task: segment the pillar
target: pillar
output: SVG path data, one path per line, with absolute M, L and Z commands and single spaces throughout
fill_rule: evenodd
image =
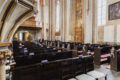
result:
M 5 62 L 1 60 L 0 61 L 0 80 L 6 80 L 6 76 L 5 73 L 6 75 L 5 66 Z
M 0 80 L 6 80 L 6 72 L 5 68 L 6 64 L 6 60 L 8 56 L 11 56 L 11 52 L 9 50 L 5 49 L 4 50 L 0 50 Z

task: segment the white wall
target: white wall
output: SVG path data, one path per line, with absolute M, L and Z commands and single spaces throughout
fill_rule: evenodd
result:
M 104 42 L 114 42 L 114 26 L 112 25 L 108 25 L 110 26 L 105 26 L 104 29 Z

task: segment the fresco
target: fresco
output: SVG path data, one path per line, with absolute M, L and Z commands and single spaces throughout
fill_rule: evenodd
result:
M 82 34 L 83 20 L 83 1 L 85 0 L 75 0 L 77 1 L 76 4 L 76 21 L 75 34 L 75 41 L 78 42 L 82 42 Z
M 82 18 L 83 8 L 82 0 L 77 0 L 76 11 L 76 27 L 81 27 L 82 25 L 82 20 L 83 22 Z

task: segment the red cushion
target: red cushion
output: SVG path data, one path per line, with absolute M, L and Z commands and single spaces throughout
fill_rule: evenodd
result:
M 94 52 L 91 52 L 92 55 L 94 55 Z
M 82 50 L 77 52 L 80 54 L 84 53 L 83 52 Z
M 100 58 L 105 58 L 110 57 L 110 54 L 104 54 L 100 56 L 102 57 Z

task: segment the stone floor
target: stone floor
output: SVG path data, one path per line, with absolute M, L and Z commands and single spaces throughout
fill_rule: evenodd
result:
M 113 71 L 109 69 L 107 69 L 106 65 L 103 65 L 99 67 L 95 66 L 95 69 L 100 72 L 107 74 L 107 80 L 120 80 L 120 72 Z M 105 79 L 101 79 L 99 80 L 103 80 Z

